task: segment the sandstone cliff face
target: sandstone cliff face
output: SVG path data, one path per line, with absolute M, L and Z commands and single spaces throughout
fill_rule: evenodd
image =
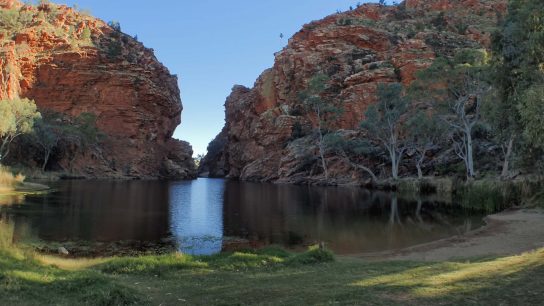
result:
M 367 107 L 376 101 L 377 84 L 387 82 L 401 82 L 407 85 L 414 80 L 416 72 L 431 65 L 436 57 L 451 57 L 459 50 L 466 48 L 485 48 L 489 46 L 491 34 L 499 19 L 506 11 L 505 0 L 408 0 L 398 6 L 382 6 L 375 4 L 365 4 L 352 11 L 333 15 L 307 25 L 290 39 L 288 45 L 281 51 L 277 53 L 274 66 L 261 75 L 252 89 L 236 86 L 226 103 L 226 123 L 225 132 L 227 141 L 222 155 L 215 155 L 227 160 L 228 176 L 249 180 L 264 181 L 297 182 L 316 175 L 315 147 L 306 135 L 316 121 L 301 105 L 299 93 L 305 89 L 309 80 L 318 73 L 325 73 L 331 78 L 332 86 L 327 94 L 336 105 L 344 109 L 342 116 L 334 123 L 335 127 L 344 131 L 347 137 L 357 137 L 356 130 L 363 118 Z M 329 161 L 333 176 L 348 181 L 358 178 L 361 174 L 331 157 Z M 378 171 L 384 166 L 374 163 L 370 164 Z
M 56 163 L 64 170 L 91 177 L 140 177 L 191 178 L 195 173 L 190 144 L 172 139 L 173 132 L 180 123 L 182 107 L 176 76 L 172 75 L 155 57 L 152 49 L 147 49 L 140 42 L 112 28 L 102 21 L 78 12 L 69 7 L 46 4 L 35 6 L 22 5 L 19 1 L 0 0 L 0 9 L 5 16 L 15 15 L 13 20 L 0 22 L 0 100 L 19 96 L 34 99 L 41 111 L 48 110 L 75 117 L 83 113 L 91 113 L 97 115 L 97 126 L 106 136 L 101 144 L 83 153 L 73 152 L 78 156 L 63 156 Z

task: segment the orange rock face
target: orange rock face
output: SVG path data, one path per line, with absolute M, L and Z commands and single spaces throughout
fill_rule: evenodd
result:
M 415 78 L 416 72 L 431 65 L 436 57 L 452 57 L 459 50 L 466 48 L 485 48 L 489 46 L 490 37 L 489 30 L 496 26 L 499 14 L 505 14 L 505 0 L 408 0 L 398 6 L 382 6 L 375 4 L 365 4 L 352 11 L 333 15 L 306 25 L 290 39 L 288 45 L 276 55 L 274 66 L 261 75 L 252 89 L 236 86 L 226 103 L 226 131 L 227 139 L 222 159 L 226 159 L 228 175 L 246 180 L 271 181 L 297 181 L 300 176 L 312 176 L 315 163 L 315 152 L 307 152 L 313 145 L 306 142 L 300 134 L 307 135 L 317 123 L 315 118 L 302 107 L 299 95 L 307 86 L 309 80 L 318 73 L 325 73 L 331 78 L 329 89 L 325 96 L 344 112 L 332 124 L 333 128 L 347 131 L 347 135 L 358 128 L 369 105 L 375 103 L 377 87 L 379 83 L 400 82 L 408 86 Z M 353 175 L 339 163 L 333 171 L 348 178 Z
M 0 0 L 0 8 L 9 9 L 10 9 L 22 6 L 21 2 L 17 0 Z
M 195 176 L 191 145 L 171 139 L 173 132 L 180 123 L 182 107 L 177 80 L 155 57 L 152 50 L 128 36 L 111 28 L 102 21 L 79 13 L 68 7 L 44 4 L 37 7 L 20 5 L 17 1 L 0 0 L 0 8 L 17 8 L 20 14 L 24 14 L 28 21 L 21 30 L 15 32 L 8 28 L 9 36 L 0 40 L 0 66 L 2 70 L 0 77 L 0 99 L 27 97 L 35 100 L 40 110 L 50 110 L 74 117 L 84 113 L 91 113 L 97 116 L 97 126 L 106 136 L 98 146 L 89 151 L 74 153 L 78 156 L 67 156 L 58 161 L 58 167 L 89 177 L 148 177 L 190 178 Z

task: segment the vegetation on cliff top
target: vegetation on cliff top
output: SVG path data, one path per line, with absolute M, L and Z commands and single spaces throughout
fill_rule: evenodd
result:
M 71 9 L 65 6 L 58 5 L 45 0 L 40 0 L 37 5 L 33 5 L 32 2 L 28 1 L 20 6 L 15 4 L 13 8 L 0 9 L 0 46 L 15 40 L 16 34 L 24 32 L 27 29 L 32 28 L 41 33 L 64 39 L 69 43 L 71 47 L 76 49 L 81 47 L 94 46 L 91 29 L 84 24 L 90 19 L 88 12 L 83 10 Z M 63 20 L 67 19 L 79 21 L 79 24 L 74 24 L 70 25 L 66 28 L 59 26 L 59 16 Z M 25 46 L 18 46 L 19 50 Z

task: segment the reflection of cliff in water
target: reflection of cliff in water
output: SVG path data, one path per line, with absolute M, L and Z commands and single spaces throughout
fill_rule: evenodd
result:
M 483 214 L 475 210 L 465 211 L 459 205 L 441 204 L 437 201 L 416 197 L 409 199 L 389 193 L 372 191 L 356 188 L 313 187 L 240 182 L 217 179 L 201 179 L 194 181 L 170 182 L 158 181 L 59 181 L 49 194 L 31 195 L 16 203 L 0 206 L 1 217 L 13 225 L 16 241 L 38 239 L 47 243 L 58 242 L 64 245 L 73 242 L 99 251 L 102 245 L 113 245 L 112 252 L 119 246 L 124 249 L 152 250 L 178 247 L 181 251 L 194 254 L 209 254 L 240 247 L 258 247 L 274 244 L 297 249 L 322 241 L 339 254 L 396 249 L 455 235 L 480 225 Z
M 358 188 L 327 188 L 226 182 L 224 211 L 225 235 L 243 237 L 249 239 L 253 245 L 278 244 L 292 246 L 308 245 L 324 241 L 333 249 L 340 253 L 383 250 L 400 248 L 441 238 L 460 233 L 471 229 L 473 224 L 480 224 L 482 215 L 467 212 L 454 205 L 444 205 L 419 199 L 409 201 L 390 193 L 370 191 Z
M 25 204 L 13 206 L 11 210 L 17 224 L 22 223 L 28 223 L 37 238 L 45 240 L 60 241 L 87 240 L 109 242 L 123 240 L 156 241 L 167 236 L 169 232 L 168 197 L 168 185 L 157 182 L 121 182 L 109 181 L 105 182 L 93 181 L 71 181 L 62 183 L 57 190 L 45 195 L 35 196 L 28 196 Z

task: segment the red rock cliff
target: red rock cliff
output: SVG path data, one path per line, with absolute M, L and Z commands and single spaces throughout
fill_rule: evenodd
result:
M 327 94 L 344 109 L 343 115 L 335 124 L 337 128 L 346 130 L 346 134 L 354 133 L 362 120 L 367 107 L 376 101 L 377 84 L 385 82 L 401 82 L 407 85 L 414 80 L 416 71 L 428 67 L 437 56 L 450 57 L 462 48 L 487 48 L 490 43 L 490 33 L 495 27 L 500 15 L 506 12 L 505 0 L 408 0 L 398 6 L 382 6 L 375 4 L 365 4 L 352 11 L 336 14 L 308 24 L 291 38 L 287 46 L 276 54 L 274 66 L 261 75 L 252 89 L 236 86 L 226 103 L 226 128 L 227 139 L 222 159 L 227 159 L 227 166 L 223 166 L 230 176 L 246 180 L 295 182 L 300 178 L 312 176 L 316 164 L 308 156 L 307 148 L 312 146 L 304 139 L 294 134 L 315 124 L 315 119 L 306 113 L 300 104 L 298 96 L 305 88 L 309 80 L 317 73 L 325 73 L 330 76 L 333 85 Z M 337 164 L 330 166 L 336 174 L 349 177 L 355 176 L 346 165 Z
M 189 178 L 195 175 L 190 144 L 172 139 L 172 134 L 181 121 L 182 106 L 176 76 L 172 75 L 155 57 L 152 49 L 145 48 L 142 43 L 112 28 L 102 21 L 62 5 L 46 4 L 35 6 L 22 5 L 19 1 L 0 0 L 0 9 L 3 16 L 17 16 L 12 20 L 0 21 L 0 99 L 12 98 L 18 96 L 34 99 L 41 111 L 50 110 L 73 116 L 91 112 L 97 116 L 97 126 L 106 136 L 100 145 L 86 152 L 58 160 L 59 167 L 83 175 L 93 177 L 152 177 Z

